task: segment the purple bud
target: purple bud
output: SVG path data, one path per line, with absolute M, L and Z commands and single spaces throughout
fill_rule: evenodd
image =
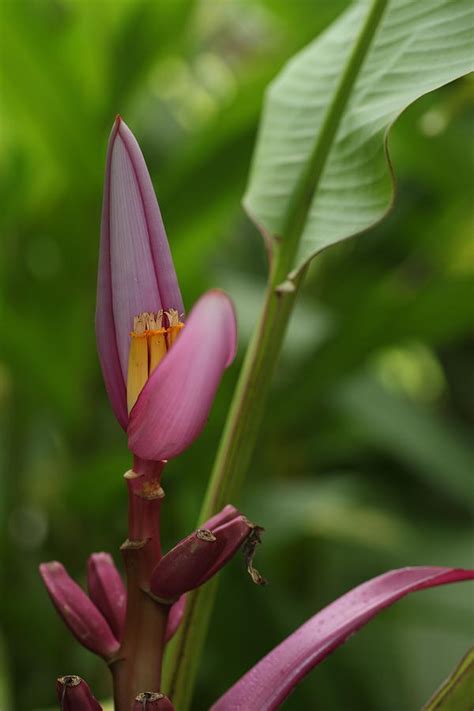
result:
M 91 651 L 107 659 L 111 658 L 118 650 L 119 644 L 103 616 L 82 589 L 68 574 L 61 563 L 52 560 L 52 562 L 40 564 L 40 572 L 50 597 L 56 609 L 71 632 L 82 645 Z
M 184 616 L 186 601 L 186 596 L 184 593 L 171 607 L 169 612 L 165 635 L 165 644 L 174 636 L 180 625 Z
M 159 692 L 142 692 L 136 696 L 132 711 L 174 711 L 174 706 L 167 696 Z
M 219 548 L 212 532 L 207 529 L 199 529 L 181 541 L 162 558 L 153 571 L 150 582 L 151 592 L 160 599 L 170 601 L 177 600 L 185 592 L 197 587 L 206 571 L 212 566 L 219 554 Z
M 242 545 L 244 549 L 248 571 L 255 583 L 264 584 L 264 580 L 252 565 L 254 549 L 259 541 L 262 529 L 251 523 L 232 507 L 226 507 L 223 511 L 208 522 L 213 526 L 212 531 L 207 528 L 198 530 L 181 541 L 162 558 L 152 573 L 150 587 L 153 594 L 163 600 L 176 600 L 181 594 L 197 587 L 205 582 L 225 565 Z M 225 521 L 216 526 L 221 521 Z
M 78 676 L 74 675 L 67 675 L 57 679 L 56 686 L 56 691 L 61 711 L 102 711 L 102 707 L 92 694 L 86 682 Z
M 93 554 L 88 558 L 87 573 L 87 585 L 90 598 L 106 619 L 115 637 L 120 641 L 124 630 L 127 595 L 125 587 L 111 555 L 103 552 Z
M 254 583 L 261 585 L 267 583 L 253 566 L 253 556 L 256 546 L 260 541 L 260 534 L 263 530 L 262 528 L 254 525 L 244 515 L 239 515 L 213 529 L 213 533 L 217 540 L 219 547 L 219 556 L 199 582 L 200 585 L 207 581 L 223 567 L 234 555 L 241 546 L 243 547 L 248 571 Z

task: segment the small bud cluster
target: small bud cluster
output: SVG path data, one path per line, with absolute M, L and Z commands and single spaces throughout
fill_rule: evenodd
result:
M 260 541 L 261 528 L 253 524 L 234 507 L 229 505 L 207 521 L 198 529 L 180 541 L 158 561 L 151 574 L 148 587 L 143 590 L 159 604 L 169 606 L 165 642 L 169 641 L 176 632 L 183 617 L 186 603 L 186 593 L 202 585 L 220 570 L 233 556 L 239 548 L 243 549 L 247 568 L 253 581 L 259 585 L 266 582 L 255 569 L 252 562 L 256 544 Z M 127 592 L 112 558 L 107 552 L 91 554 L 87 564 L 87 582 L 88 594 L 71 578 L 62 564 L 56 561 L 41 564 L 40 572 L 54 606 L 72 633 L 83 646 L 103 658 L 110 664 L 119 657 L 124 633 L 127 599 Z M 100 711 L 101 707 L 93 696 L 84 680 L 74 674 L 57 679 L 57 692 L 61 709 L 69 711 Z M 136 697 L 133 709 L 147 709 L 159 711 L 173 711 L 173 705 L 167 697 L 158 692 L 143 692 Z

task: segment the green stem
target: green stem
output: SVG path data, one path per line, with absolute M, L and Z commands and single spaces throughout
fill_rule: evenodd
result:
M 208 489 L 199 520 L 200 524 L 232 500 L 239 490 L 253 451 L 263 410 L 263 406 L 298 290 L 304 277 L 305 269 L 287 291 L 269 285 L 259 321 L 246 355 Z M 168 646 L 164 672 L 164 688 L 179 711 L 184 711 L 190 704 L 193 686 L 190 680 L 194 680 L 217 589 L 218 576 L 187 596 L 185 617 L 178 633 Z
M 310 209 L 353 87 L 355 83 L 387 4 L 389 0 L 372 0 L 370 7 L 326 113 L 320 130 L 315 138 L 313 149 L 292 193 L 280 239 L 274 241 L 273 265 L 262 312 L 247 352 L 229 413 L 199 520 L 200 523 L 215 513 L 225 504 L 236 501 L 253 453 L 266 398 L 287 327 L 306 268 L 291 273 Z M 184 622 L 170 647 L 165 670 L 165 686 L 178 711 L 186 711 L 190 704 L 195 677 L 206 634 L 217 589 L 217 579 L 188 595 Z
M 259 321 L 248 348 L 217 455 L 214 468 L 200 514 L 201 522 L 208 518 L 237 496 L 254 450 L 266 398 L 298 290 L 303 280 L 302 272 L 295 282 L 291 282 L 291 290 L 286 292 L 269 285 Z

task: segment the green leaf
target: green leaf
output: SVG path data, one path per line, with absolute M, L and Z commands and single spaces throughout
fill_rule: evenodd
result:
M 474 705 L 474 647 L 472 647 L 449 677 L 441 686 L 423 708 L 423 711 L 470 711 Z
M 467 73 L 473 66 L 472 37 L 474 7 L 470 0 L 377 0 L 372 2 L 361 0 L 344 13 L 329 29 L 290 61 L 270 86 L 267 96 L 249 183 L 243 202 L 247 212 L 275 247 L 280 237 L 287 254 L 285 269 L 298 271 L 322 249 L 365 230 L 383 217 L 393 201 L 393 181 L 388 158 L 387 137 L 390 127 L 403 110 L 421 96 Z

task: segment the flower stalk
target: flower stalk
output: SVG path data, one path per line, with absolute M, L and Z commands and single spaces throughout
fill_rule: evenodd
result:
M 63 620 L 83 645 L 105 658 L 113 672 L 115 711 L 129 711 L 138 693 L 159 693 L 164 644 L 174 634 L 182 617 L 184 600 L 179 597 L 190 588 L 181 582 L 191 581 L 191 587 L 202 583 L 216 569 L 226 562 L 250 530 L 234 531 L 225 545 L 218 544 L 212 558 L 199 567 L 188 555 L 188 548 L 180 544 L 178 588 L 168 587 L 173 599 L 159 599 L 150 588 L 151 575 L 162 559 L 160 536 L 160 508 L 164 493 L 159 480 L 166 462 L 189 447 L 205 426 L 221 377 L 235 356 L 237 335 L 235 312 L 231 300 L 222 291 L 212 290 L 203 295 L 185 319 L 183 303 L 163 222 L 146 164 L 136 139 L 119 116 L 111 131 L 107 154 L 102 217 L 96 312 L 97 346 L 106 389 L 115 415 L 126 433 L 134 467 L 125 474 L 129 500 L 128 537 L 121 548 L 127 576 L 126 608 L 124 617 L 125 589 L 108 554 L 93 555 L 88 564 L 89 598 L 57 562 L 40 567 L 46 587 Z M 168 627 L 169 612 L 173 603 L 177 604 Z
M 121 548 L 127 577 L 127 605 L 123 638 L 119 650 L 110 664 L 113 677 L 115 711 L 129 711 L 136 696 L 147 688 L 157 693 L 160 689 L 162 664 L 169 607 L 154 600 L 149 593 L 150 578 L 154 567 L 161 558 L 160 527 L 160 509 L 164 494 L 159 481 L 165 462 L 147 462 L 135 456 L 133 469 L 125 474 L 129 499 L 129 528 L 128 537 Z

